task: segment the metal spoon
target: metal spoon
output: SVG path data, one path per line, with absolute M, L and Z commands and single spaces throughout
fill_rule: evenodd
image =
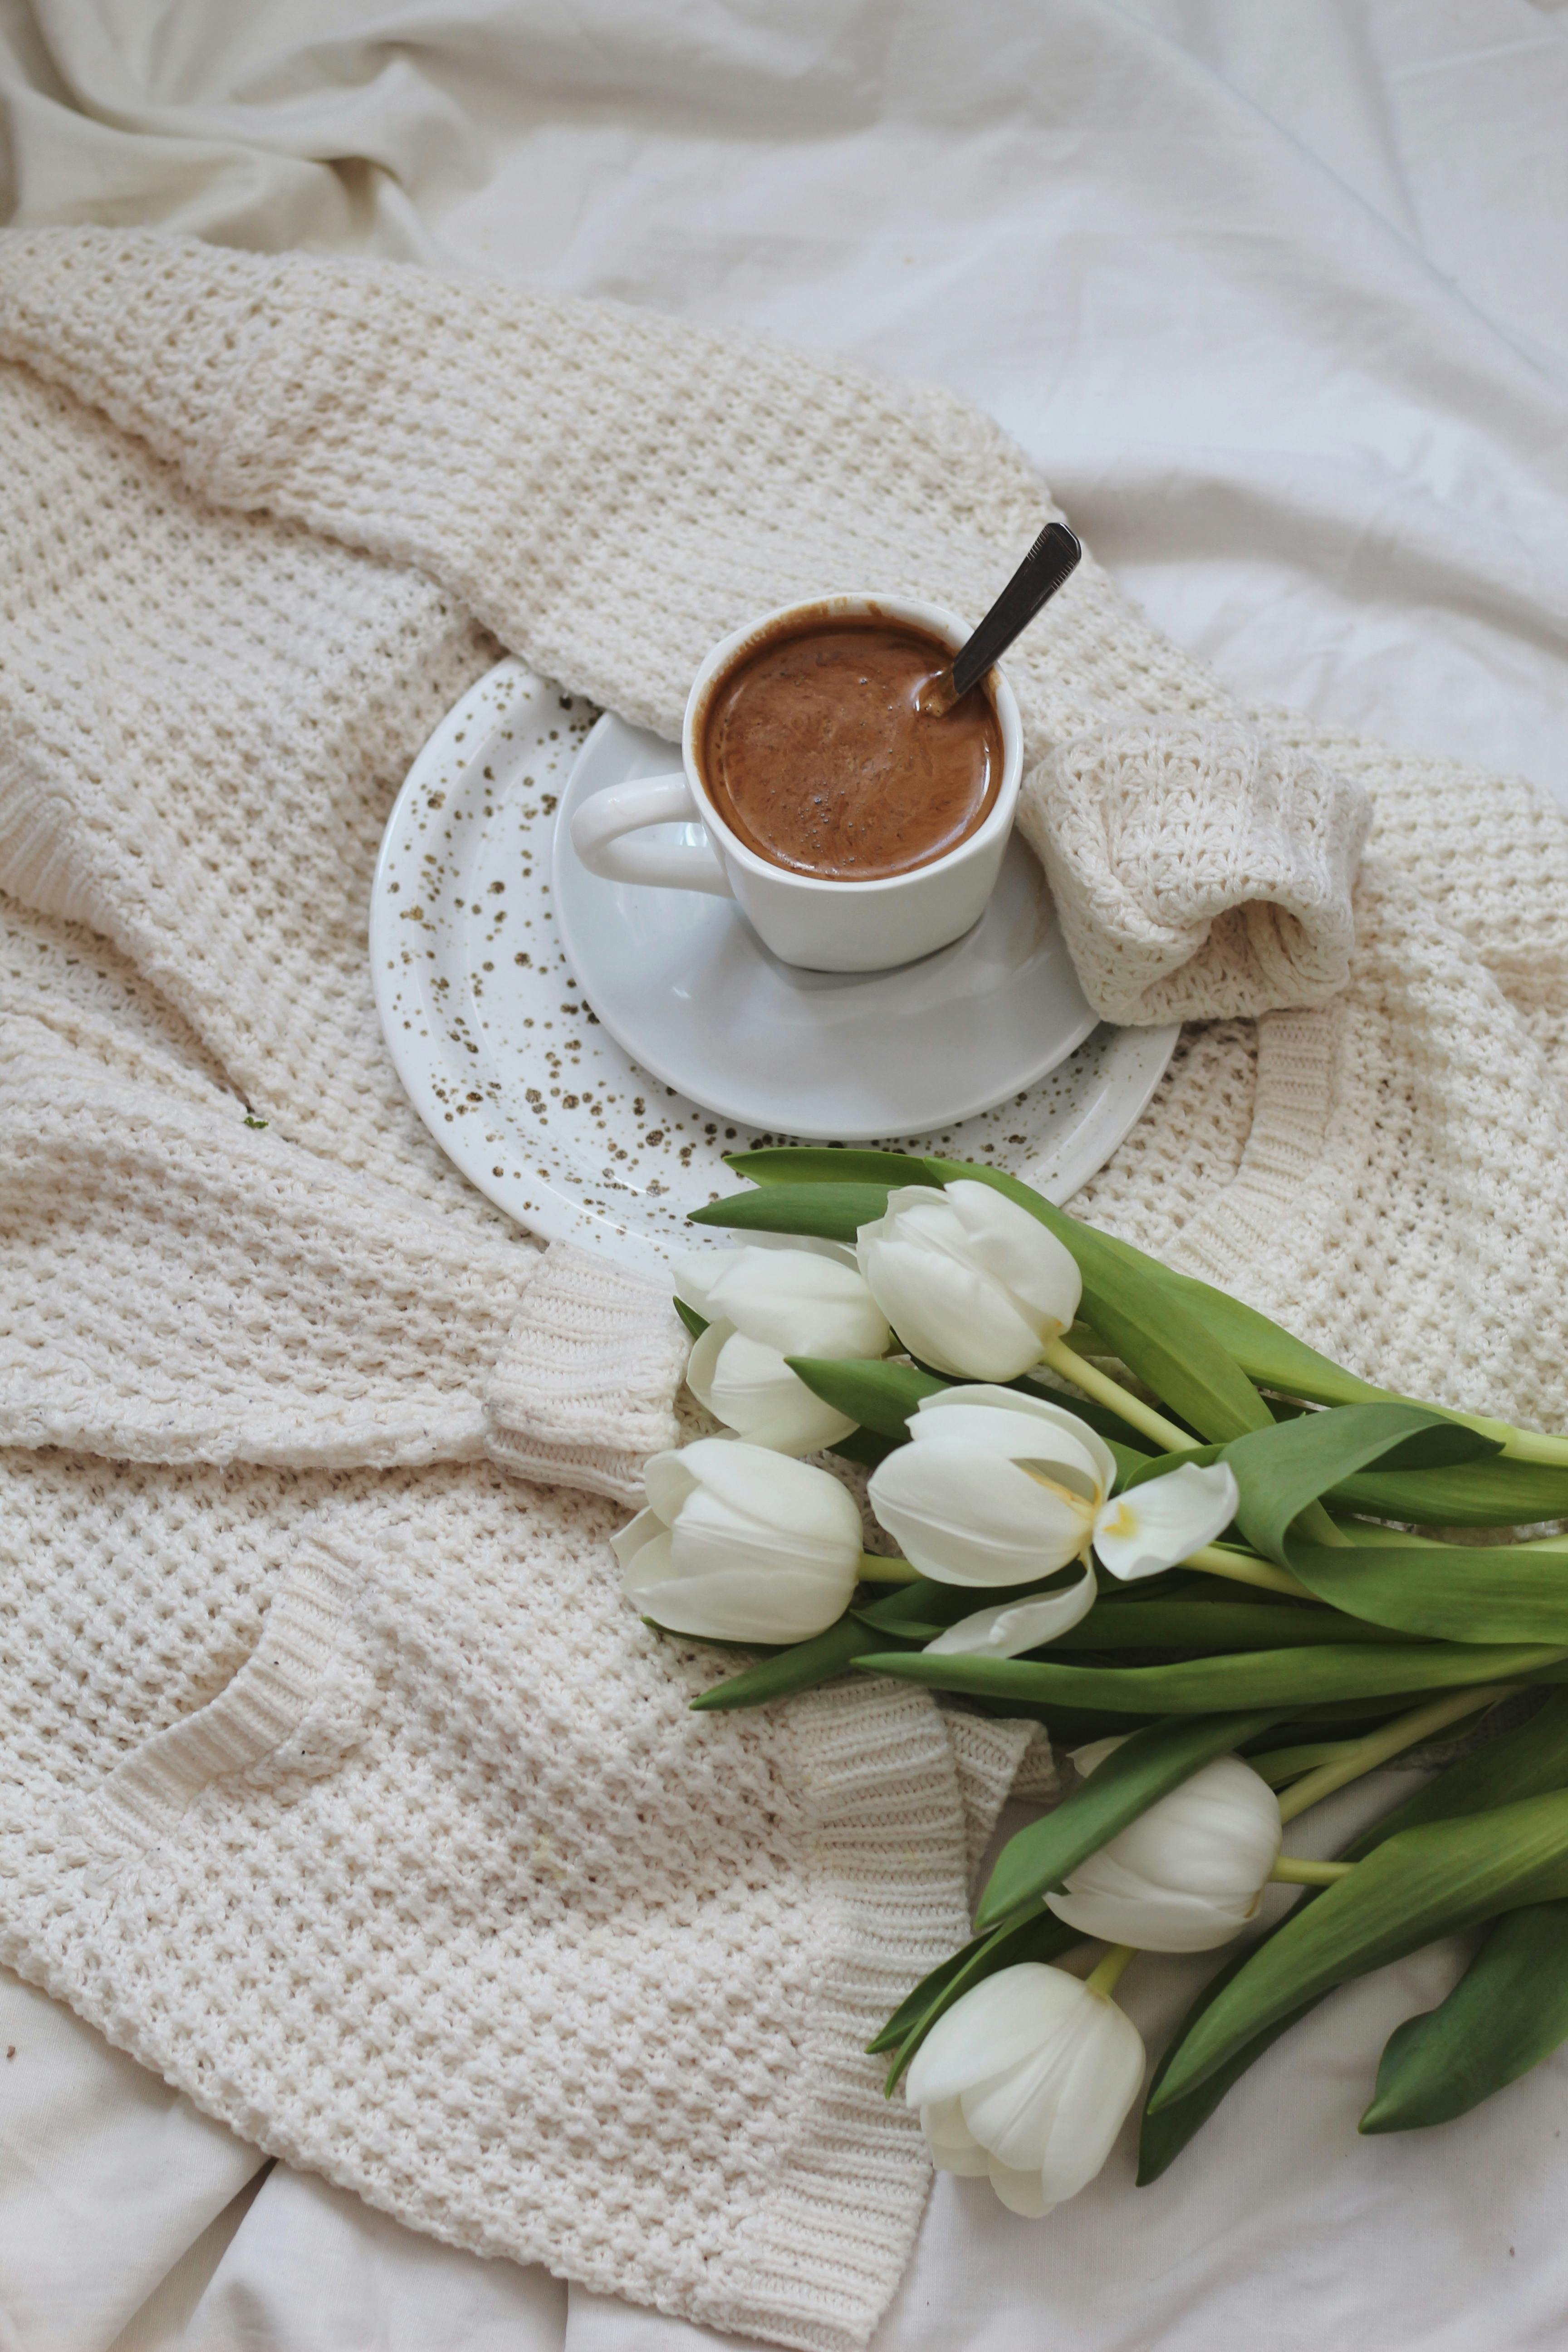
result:
M 1081 545 L 1075 534 L 1062 523 L 1051 522 L 1043 529 L 1020 565 L 952 662 L 921 688 L 916 707 L 922 716 L 942 717 L 981 679 L 1071 574 L 1081 558 Z

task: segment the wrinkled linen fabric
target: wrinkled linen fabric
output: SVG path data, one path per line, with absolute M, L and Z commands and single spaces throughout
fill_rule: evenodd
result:
M 969 392 L 1016 431 L 1122 584 L 1241 690 L 1562 788 L 1563 508 L 1562 30 L 1552 13 L 1517 6 L 1300 10 L 1285 26 L 1241 7 L 997 9 L 952 48 L 933 9 L 894 45 L 864 16 L 851 27 L 604 16 L 578 36 L 501 11 L 435 24 L 359 11 L 186 12 L 184 43 L 133 41 L 137 11 L 12 13 L 6 90 L 26 173 L 19 217 L 168 220 L 258 246 L 353 243 L 763 329 Z M 1402 2348 L 1552 2341 L 1565 2301 L 1553 2137 L 1563 2070 L 1550 2066 L 1460 2126 L 1370 2147 L 1351 2130 L 1380 2042 L 1398 2018 L 1439 1998 L 1455 1964 L 1447 1951 L 1407 1962 L 1339 1998 L 1248 2082 L 1163 2185 L 1131 2202 L 1127 2155 L 1041 2239 L 961 2184 L 941 2183 L 913 2269 L 881 2335 L 895 2351 L 1054 2338 L 1085 2348 L 1317 2344 L 1323 2331 Z M 434 2344 L 437 2297 L 527 2282 L 526 2317 L 495 2289 L 494 2341 L 680 2352 L 712 2336 L 593 2295 L 543 2279 L 403 2241 L 476 2284 L 419 2304 L 402 2255 L 377 2260 L 386 2225 L 316 2182 L 271 2175 L 223 2259 L 208 2252 L 147 2317 L 166 2342 L 313 2344 L 331 2304 L 290 2291 L 290 2265 L 314 2261 L 368 2344 Z M 67 2098 L 41 2097 L 55 2129 L 8 2126 L 0 2306 L 22 2343 L 106 2344 L 159 2249 L 148 2176 L 167 2180 L 166 2258 L 229 2192 L 222 2165 L 160 2163 L 180 2101 L 118 2062 L 121 2084 L 92 2078 L 95 2133 L 70 2137 Z M 298 88 L 325 91 L 325 117 L 388 68 L 413 121 L 462 91 L 447 181 L 405 156 L 361 166 L 272 159 L 268 120 Z M 1205 1097 L 1175 1189 L 1184 1198 L 1240 1163 L 1258 1085 L 1247 1024 L 1194 1032 L 1184 1053 Z M 133 2127 L 122 2163 L 97 2176 L 90 2231 L 10 2226 L 18 2180 L 50 2197 L 120 2121 Z M 1485 835 L 1485 803 L 1458 814 L 1436 859 L 1464 866 Z M 1493 1009 L 1500 1029 L 1531 982 L 1526 934 Z M 88 2053 L 93 2037 L 24 1988 L 16 1998 Z M 48 2060 L 50 2032 L 30 2022 L 11 2064 Z M 323 2218 L 267 2229 L 292 2198 Z M 1551 955 L 1551 890 L 1530 916 Z M 129 84 L 160 100 L 159 122 L 127 102 Z M 324 155 L 359 152 L 331 128 L 313 142 Z

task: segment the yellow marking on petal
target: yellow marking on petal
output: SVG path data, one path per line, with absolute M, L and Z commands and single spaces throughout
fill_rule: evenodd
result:
M 1101 1535 L 1111 1538 L 1126 1538 L 1134 1536 L 1138 1528 L 1138 1517 L 1124 1500 L 1117 1504 L 1114 1515 L 1098 1530 Z
M 1098 1486 L 1090 1496 L 1083 1494 L 1063 1484 L 1060 1479 L 1047 1475 L 1028 1460 L 1016 1460 L 1015 1465 L 1025 1472 L 1027 1476 L 1070 1507 L 1075 1512 L 1094 1514 L 1098 1511 L 1102 1498 Z

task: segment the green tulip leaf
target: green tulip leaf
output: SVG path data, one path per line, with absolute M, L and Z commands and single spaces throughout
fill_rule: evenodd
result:
M 1288 1647 L 1403 1643 L 1404 1635 L 1393 1629 L 1363 1623 L 1331 1611 L 1286 1602 L 1151 1598 L 1136 1600 L 1118 1596 L 1102 1600 L 1079 1622 L 1053 1638 L 1049 1649 L 1173 1649 L 1201 1655 Z
M 1054 1810 L 1017 1832 L 1003 1849 L 982 1895 L 974 1921 L 979 1929 L 993 1927 L 1021 1906 L 1060 1885 L 1067 1874 L 1205 1764 L 1270 1727 L 1279 1717 L 1256 1711 L 1153 1725 L 1132 1734 Z
M 709 1321 L 678 1297 L 672 1302 L 678 1316 L 693 1339 L 699 1339 L 709 1327 Z
M 739 1674 L 711 1687 L 689 1702 L 694 1711 L 725 1711 L 759 1706 L 815 1687 L 847 1671 L 866 1642 L 866 1631 L 851 1610 L 820 1634 L 771 1654 Z
M 1324 1496 L 1327 1503 L 1343 1509 L 1432 1528 L 1489 1528 L 1537 1525 L 1568 1517 L 1568 1470 L 1513 1460 L 1500 1454 L 1456 1465 L 1420 1471 L 1392 1472 L 1383 1468 L 1344 1479 Z
M 835 1455 L 861 1466 L 874 1469 L 898 1448 L 898 1442 L 864 1428 L 850 1433 L 826 1449 Z
M 1342 1859 L 1359 1861 L 1405 1829 L 1492 1811 L 1503 1804 L 1568 1786 L 1568 1692 L 1547 1694 L 1532 1715 L 1446 1766 L 1411 1797 L 1394 1808 L 1343 1850 Z M 1317 2004 L 1316 1998 L 1289 2011 L 1247 2042 L 1187 2095 L 1144 2117 L 1140 2150 L 1139 2183 L 1156 2179 L 1216 2107 L 1229 2086 L 1302 2016 Z M 1170 2063 L 1197 2018 L 1212 2003 L 1261 1944 L 1243 1945 L 1199 1994 L 1169 2043 L 1151 2083 L 1151 2099 L 1163 2083 Z M 1298 1917 L 1314 1895 L 1310 1891 L 1269 1937 Z
M 1258 1386 L 1325 1406 L 1386 1400 L 1389 1392 L 1351 1372 L 1297 1339 L 1256 1308 L 1196 1278 L 1179 1275 L 1119 1242 L 1115 1246 L 1139 1258 L 1142 1267 L 1152 1268 L 1194 1316 L 1199 1317 Z
M 1225 1443 L 1175 1451 L 1136 1465 L 1125 1480 L 1125 1492 L 1186 1464 L 1205 1466 L 1222 1460 L 1231 1466 L 1239 1490 L 1237 1526 L 1253 1549 L 1281 1565 L 1294 1565 L 1286 1549 L 1286 1533 L 1300 1513 L 1326 1495 L 1334 1496 L 1345 1478 L 1372 1462 L 1394 1464 L 1402 1470 L 1437 1465 L 1462 1464 L 1498 1454 L 1498 1443 L 1422 1406 L 1385 1401 L 1301 1413 Z
M 1253 1381 L 1282 1397 L 1303 1397 L 1311 1404 L 1361 1404 L 1389 1401 L 1389 1391 L 1337 1364 L 1261 1312 L 1192 1275 L 1182 1275 L 1110 1234 L 1101 1234 L 1107 1244 L 1149 1281 L 1160 1283 L 1207 1328 Z M 1465 1470 L 1441 1470 L 1415 1486 L 1383 1472 L 1355 1480 L 1346 1506 L 1436 1527 L 1521 1527 L 1568 1517 L 1568 1469 L 1499 1457 L 1495 1464 L 1479 1460 Z M 968 1173 L 990 1180 L 992 1171 L 976 1167 Z M 1494 1423 L 1500 1441 L 1507 1440 L 1507 1424 Z M 1461 1416 L 1447 1416 L 1465 1429 Z
M 1184 1466 L 1207 1467 L 1225 1458 L 1228 1450 L 1225 1444 L 1215 1443 L 1203 1445 L 1195 1445 L 1166 1453 L 1151 1454 L 1132 1466 L 1121 1486 L 1120 1491 L 1128 1492 Z
M 1561 1645 L 1488 1646 L 1436 1643 L 1420 1644 L 1351 1643 L 1253 1651 L 1142 1667 L 1072 1666 L 1047 1661 L 909 1653 L 858 1655 L 856 1666 L 933 1688 L 1009 1702 L 1031 1702 L 1048 1711 L 1054 1701 L 1081 1709 L 1121 1711 L 1149 1716 L 1208 1714 L 1243 1708 L 1291 1708 L 1542 1676 L 1568 1679 Z
M 1261 2032 L 1342 1981 L 1369 1972 L 1439 1937 L 1469 1927 L 1509 1908 L 1568 1897 L 1568 1790 L 1560 1790 L 1461 1820 L 1436 1822 L 1396 1832 L 1310 1905 L 1298 1908 L 1276 1934 L 1257 1948 L 1184 2038 L 1149 2107 L 1155 2113 L 1197 2086 Z
M 940 1184 L 923 1159 L 890 1151 L 850 1148 L 798 1146 L 774 1148 L 725 1155 L 725 1164 L 740 1176 L 760 1186 L 792 1183 L 874 1183 L 890 1188 L 914 1184 L 932 1187 Z
M 1407 1633 L 1486 1644 L 1536 1641 L 1568 1643 L 1568 1552 L 1534 1551 L 1521 1546 L 1407 1547 L 1395 1543 L 1332 1548 L 1293 1541 L 1289 1548 L 1289 1566 L 1320 1600 L 1370 1622 Z
M 976 1935 L 926 1974 L 890 2014 L 867 2046 L 868 2054 L 879 2054 L 901 2044 L 920 2025 L 934 2001 L 963 1980 L 974 1961 L 986 1953 L 988 1948 L 999 1948 L 1024 1928 L 1038 1925 L 1053 1916 L 1031 1909 L 1027 1919 L 1010 1919 L 1000 1927 Z M 947 2006 L 958 1994 L 952 1990 Z
M 1359 2122 L 1362 2134 L 1375 2134 L 1430 2126 L 1462 2116 L 1534 2066 L 1568 2039 L 1568 1899 L 1512 1909 L 1499 1921 L 1448 1997 L 1434 2011 L 1409 2019 L 1394 2032 L 1382 2053 L 1373 2097 Z
M 825 1182 L 778 1182 L 752 1192 L 731 1195 L 689 1213 L 689 1222 L 698 1225 L 804 1235 L 853 1244 L 861 1225 L 885 1213 L 888 1188 L 885 1183 Z
M 1450 1465 L 1498 1453 L 1498 1443 L 1418 1405 L 1383 1402 L 1360 1403 L 1301 1414 L 1229 1442 L 1222 1453 L 1237 1478 L 1240 1497 L 1237 1520 L 1248 1543 L 1266 1557 L 1288 1567 L 1285 1536 L 1298 1515 L 1343 1478 L 1381 1461 L 1401 1470 Z
M 1387 1399 L 1388 1392 L 1333 1362 L 1255 1308 L 1197 1278 L 1179 1274 L 1121 1238 L 1100 1234 L 1100 1239 L 1138 1277 L 1162 1286 L 1211 1333 L 1258 1385 L 1324 1405 Z M 975 1166 L 963 1172 L 993 1181 L 997 1172 Z
M 907 1422 L 924 1397 L 943 1392 L 952 1383 L 900 1360 L 825 1360 L 798 1356 L 784 1359 L 808 1389 L 821 1400 L 866 1428 L 900 1441 L 908 1437 Z

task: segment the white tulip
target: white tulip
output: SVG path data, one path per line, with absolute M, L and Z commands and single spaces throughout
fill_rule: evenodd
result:
M 981 1385 L 952 1388 L 924 1400 L 910 1423 L 910 1442 L 879 1464 L 868 1486 L 871 1509 L 910 1561 L 928 1577 L 944 1582 L 996 1587 L 1034 1581 L 1087 1554 L 1097 1508 L 1116 1474 L 1113 1457 L 1095 1432 L 1066 1410 L 1016 1391 Z
M 720 1640 L 789 1645 L 820 1633 L 843 1614 L 857 1583 L 862 1555 L 862 1528 L 858 1507 L 841 1484 L 825 1470 L 737 1440 L 710 1438 L 650 1457 L 645 1474 L 649 1506 L 612 1539 L 627 1593 L 640 1612 L 670 1631 Z
M 1282 1843 L 1279 1798 L 1255 1770 L 1235 1755 L 1210 1761 L 1066 1876 L 1065 1892 L 1047 1895 L 1047 1906 L 1066 1923 L 1089 1937 L 1167 1953 L 1206 1950 L 1229 1941 L 1255 1918 Z M 1121 1741 L 1110 1738 L 1078 1751 L 1072 1759 L 1081 1774 L 1090 1772 Z
M 889 1344 L 889 1326 L 852 1259 L 846 1254 L 804 1247 L 774 1248 L 752 1244 L 732 1250 L 687 1253 L 675 1259 L 672 1269 L 677 1295 L 710 1322 L 725 1319 L 746 1337 L 786 1354 L 810 1354 L 831 1358 L 867 1358 L 883 1355 Z
M 870 1291 L 909 1352 L 939 1371 L 985 1381 L 1008 1381 L 1040 1361 L 1048 1344 L 1069 1327 L 1077 1313 L 1082 1285 L 1075 1259 L 1048 1229 L 1006 1196 L 981 1181 L 962 1179 L 942 1188 L 906 1187 L 890 1191 L 884 1216 L 859 1228 L 856 1255 Z
M 1079 2191 L 1102 2168 L 1142 2081 L 1146 2053 L 1136 2027 L 1110 1996 L 1057 1968 L 1025 1962 L 1000 1971 L 972 1988 L 936 2022 L 910 2064 L 905 2089 L 939 2169 L 988 2177 L 1002 2203 L 1018 2214 L 1036 2219 Z
M 687 1367 L 687 1386 L 705 1409 L 751 1444 L 783 1454 L 800 1456 L 838 1443 L 858 1426 L 853 1419 L 834 1410 L 813 1393 L 791 1369 L 781 1352 L 743 1335 L 726 1320 L 711 1321 L 693 1345 Z
M 752 1247 L 687 1254 L 674 1261 L 676 1295 L 707 1319 L 709 1327 L 693 1347 L 687 1372 L 688 1387 L 709 1412 L 753 1444 L 798 1456 L 837 1443 L 858 1425 L 816 1397 L 784 1360 L 789 1354 L 826 1358 L 879 1358 L 889 1347 L 892 1334 L 849 1256 L 820 1250 Z
M 1091 1552 L 1118 1578 L 1141 1577 L 1175 1565 L 1222 1532 L 1239 1503 L 1235 1478 L 1227 1465 L 1183 1467 L 1111 1499 L 1116 1465 L 1109 1448 L 1089 1425 L 1066 1408 L 1016 1391 L 979 1384 L 954 1387 L 924 1399 L 910 1424 L 910 1442 L 879 1465 L 868 1486 L 871 1509 L 913 1566 L 936 1581 L 996 1587 L 1036 1581 Z

